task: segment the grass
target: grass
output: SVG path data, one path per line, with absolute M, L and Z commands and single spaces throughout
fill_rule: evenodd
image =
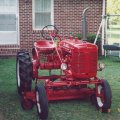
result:
M 115 57 L 108 57 L 106 58 L 100 58 L 100 62 L 104 62 L 106 66 L 105 70 L 101 72 L 98 72 L 98 76 L 100 76 L 100 77 L 108 80 L 111 86 L 113 96 L 112 101 L 111 113 L 107 114 L 105 114 L 98 112 L 94 106 L 88 100 L 82 101 L 84 100 L 76 100 L 62 101 L 58 101 L 50 103 L 49 104 L 49 116 L 48 120 L 119 120 L 120 118 L 120 71 L 120 59 Z M 10 58 L 8 59 L 0 59 L 0 106 L 0 120 L 39 120 L 38 115 L 37 117 L 36 107 L 33 108 L 33 110 L 27 111 L 23 110 L 20 105 L 19 97 L 16 90 L 16 67 L 15 69 L 16 63 L 15 58 Z

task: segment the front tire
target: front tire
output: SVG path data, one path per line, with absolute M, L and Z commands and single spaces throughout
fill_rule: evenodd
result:
M 37 85 L 35 89 L 36 95 L 36 100 L 37 112 L 39 116 L 40 119 L 47 119 L 48 117 L 48 99 L 47 98 L 45 89 L 43 85 Z
M 32 100 L 28 99 L 22 99 L 21 102 L 21 107 L 25 110 L 31 110 L 34 106 L 34 102 Z
M 105 80 L 103 80 L 102 84 L 99 84 L 96 88 L 97 93 L 96 96 L 96 103 L 97 101 L 96 105 L 97 103 L 97 108 L 103 110 L 101 111 L 107 113 L 110 109 L 111 105 L 112 95 L 111 89 L 109 83 Z

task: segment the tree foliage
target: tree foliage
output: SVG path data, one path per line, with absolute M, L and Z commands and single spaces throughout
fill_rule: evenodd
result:
M 110 14 L 114 15 L 115 14 L 120 15 L 120 0 L 107 0 L 107 14 L 112 15 Z M 120 24 L 120 16 L 114 16 L 116 17 L 112 17 L 111 20 L 113 22 L 116 24 Z

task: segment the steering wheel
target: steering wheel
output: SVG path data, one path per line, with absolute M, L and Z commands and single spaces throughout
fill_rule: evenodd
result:
M 55 25 L 48 25 L 44 27 L 41 32 L 42 37 L 47 40 L 51 40 L 51 37 L 55 38 L 57 36 L 58 32 L 58 30 Z

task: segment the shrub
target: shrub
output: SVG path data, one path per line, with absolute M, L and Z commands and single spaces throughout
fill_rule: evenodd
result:
M 87 41 L 91 43 L 94 43 L 95 37 L 96 39 L 96 34 L 90 33 L 88 33 L 87 37 Z M 81 40 L 82 38 L 82 34 L 80 34 L 78 33 L 72 36 L 76 37 Z M 98 37 L 97 41 L 100 41 L 100 37 Z

